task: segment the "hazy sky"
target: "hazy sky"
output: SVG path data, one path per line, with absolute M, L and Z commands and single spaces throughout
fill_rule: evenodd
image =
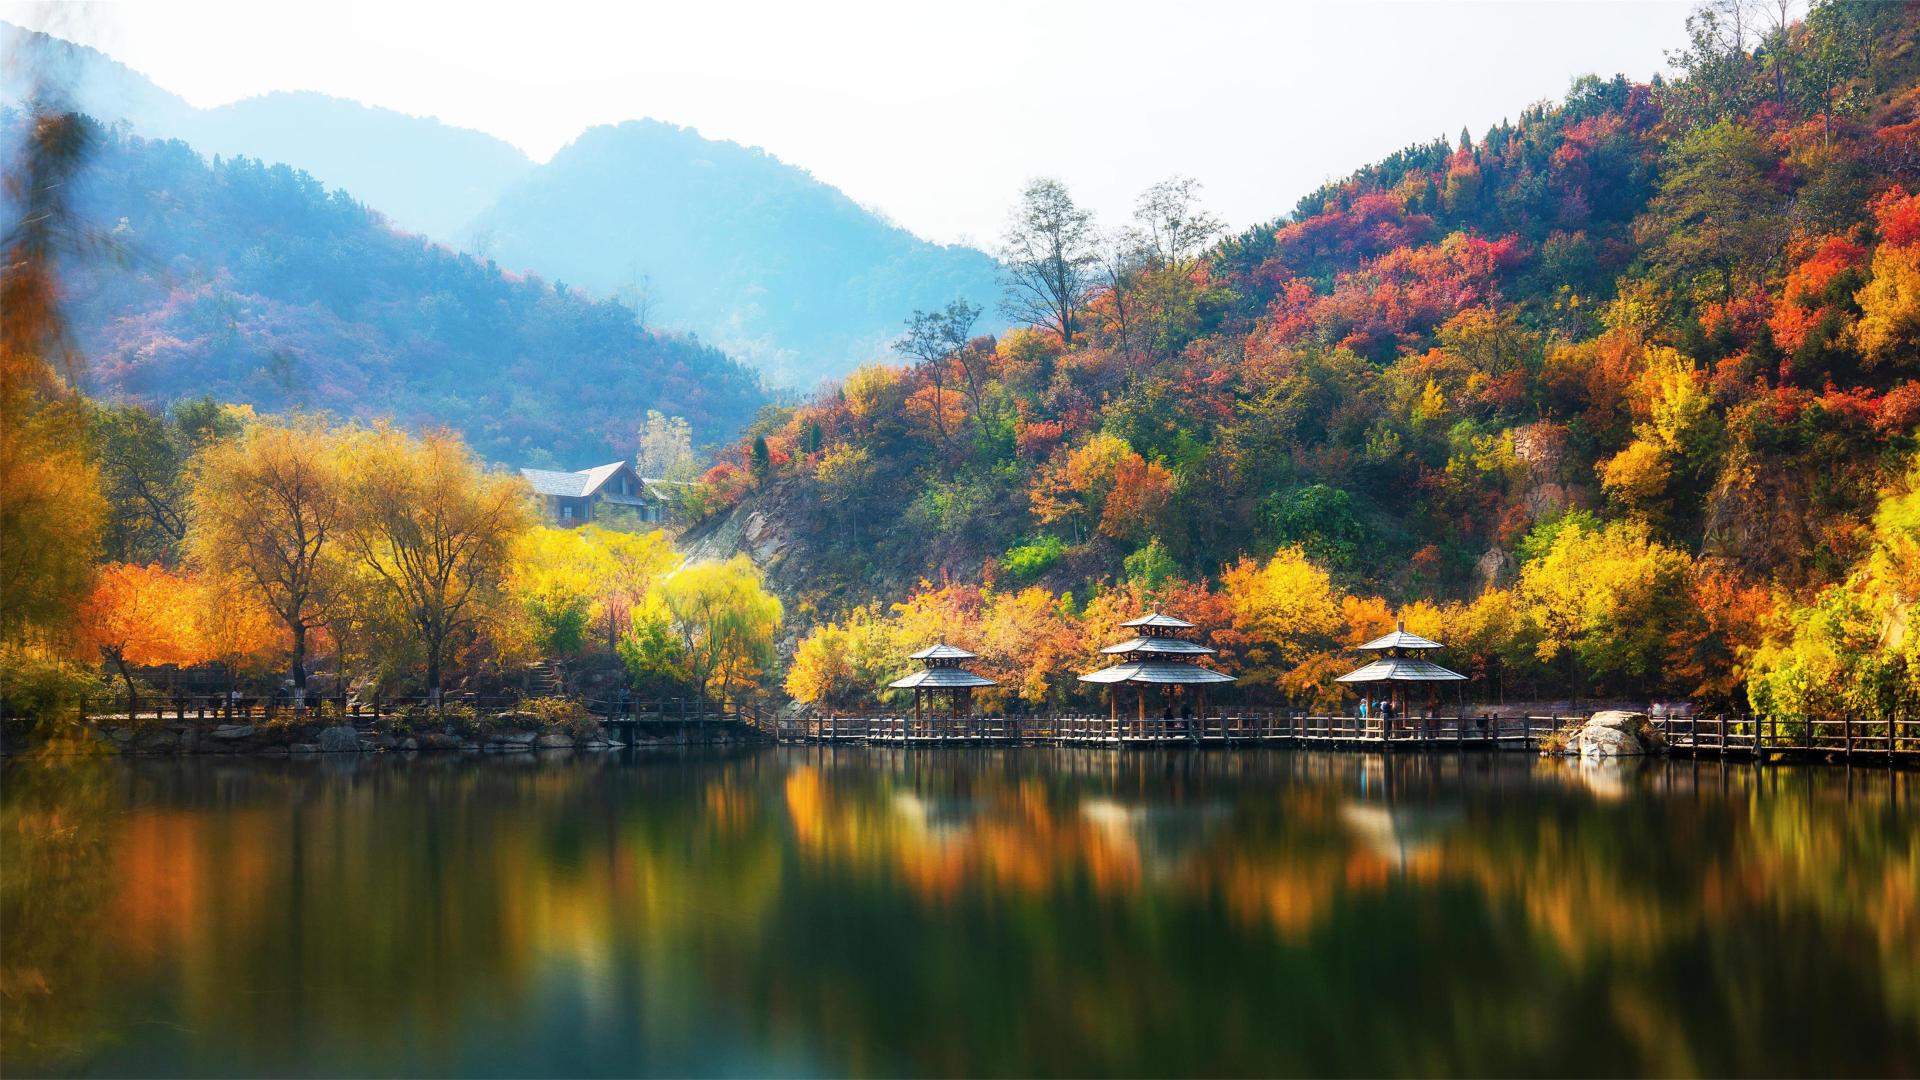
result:
M 202 107 L 279 89 L 319 91 L 490 132 L 543 161 L 586 126 L 648 116 L 770 150 L 929 238 L 992 244 L 1021 183 L 1033 175 L 1058 175 L 1110 224 L 1126 216 L 1139 189 L 1176 172 L 1200 179 L 1208 206 L 1239 228 L 1286 212 L 1305 191 L 1406 144 L 1470 126 L 1476 134 L 1533 101 L 1561 96 L 1574 76 L 1590 72 L 1648 78 L 1683 37 L 1684 2 L 1177 3 L 1173 2 L 857 2 L 497 3 L 123 2 L 49 6 L 0 0 L 4 18 L 96 46 Z

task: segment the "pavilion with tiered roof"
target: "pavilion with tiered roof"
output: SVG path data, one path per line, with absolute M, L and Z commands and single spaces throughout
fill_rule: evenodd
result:
M 1201 665 L 1199 661 L 1217 650 L 1185 638 L 1195 625 L 1173 616 L 1154 612 L 1122 623 L 1122 627 L 1136 631 L 1134 638 L 1102 648 L 1102 653 L 1116 657 L 1118 661 L 1105 668 L 1079 676 L 1081 682 L 1109 685 L 1111 714 L 1117 723 L 1120 687 L 1127 684 L 1137 688 L 1139 717 L 1146 719 L 1146 689 L 1160 686 L 1163 695 L 1178 687 L 1192 687 L 1197 695 L 1204 695 L 1204 686 L 1234 683 L 1233 677 Z
M 1358 646 L 1361 651 L 1385 654 L 1336 679 L 1340 683 L 1351 686 L 1386 685 L 1391 703 L 1404 710 L 1406 689 L 1413 686 L 1425 686 L 1431 690 L 1441 683 L 1466 681 L 1467 677 L 1416 654 L 1445 647 L 1440 643 L 1406 631 L 1403 620 L 1397 620 L 1395 631 Z
M 887 684 L 889 689 L 911 689 L 914 693 L 914 717 L 917 722 L 923 718 L 923 698 L 929 694 L 947 694 L 950 703 L 949 717 L 959 717 L 965 704 L 967 712 L 971 712 L 971 693 L 977 688 L 998 686 L 996 681 L 976 674 L 963 668 L 966 662 L 977 658 L 976 654 L 942 642 L 911 654 L 909 658 L 923 662 L 923 669 Z

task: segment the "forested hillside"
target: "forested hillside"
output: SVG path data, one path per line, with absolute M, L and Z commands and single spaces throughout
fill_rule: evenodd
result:
M 205 160 L 184 143 L 151 141 L 93 126 L 72 201 L 88 257 L 65 265 L 66 312 L 91 393 L 156 405 L 202 394 L 271 411 L 317 410 L 355 417 L 392 417 L 413 428 L 450 424 L 490 459 L 520 463 L 554 462 L 574 467 L 631 453 L 648 409 L 688 418 L 699 441 L 727 439 L 752 417 L 765 399 L 757 376 L 708 345 L 642 328 L 628 308 L 543 281 L 506 274 L 493 265 L 391 230 L 375 211 L 296 170 L 249 159 Z M 5 113 L 8 139 L 18 139 L 21 114 Z
M 1307 698 L 1329 695 L 1341 652 L 1400 613 L 1454 646 L 1484 693 L 1606 691 L 1756 700 L 1804 714 L 1821 693 L 1913 698 L 1903 621 L 1914 592 L 1912 465 L 1920 389 L 1920 113 L 1913 6 L 1818 3 L 1803 23 L 1756 25 L 1750 4 L 1700 8 L 1673 82 L 1582 78 L 1562 102 L 1532 106 L 1490 130 L 1412 147 L 1309 196 L 1274 224 L 1218 239 L 1185 184 L 1150 191 L 1129 237 L 1104 247 L 1063 188 L 1036 184 L 1023 211 L 1047 258 L 1016 266 L 1040 323 L 995 339 L 967 336 L 965 313 L 923 324 L 919 341 L 946 340 L 909 367 L 871 367 L 747 437 L 710 475 L 716 543 L 738 533 L 823 627 L 802 643 L 793 690 L 818 701 L 862 693 L 894 647 L 939 628 L 1038 701 L 1074 693 L 1070 675 L 1122 614 L 1155 602 L 1185 606 L 1254 686 Z
M 808 388 L 882 354 L 907 314 L 962 295 L 975 304 L 991 304 L 999 292 L 994 259 L 972 248 L 931 244 L 884 220 L 831 186 L 759 149 L 704 138 L 694 130 L 651 120 L 590 129 L 510 189 L 473 224 L 464 242 L 509 268 L 529 268 L 634 304 L 652 325 L 691 329 L 786 385 Z

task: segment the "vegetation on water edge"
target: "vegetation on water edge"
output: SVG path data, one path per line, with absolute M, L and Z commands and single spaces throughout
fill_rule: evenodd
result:
M 783 553 L 769 571 L 791 603 L 776 600 L 746 560 L 682 568 L 662 538 L 539 529 L 515 480 L 485 470 L 458 436 L 184 401 L 163 415 L 76 394 L 79 351 L 62 318 L 59 261 L 74 254 L 75 178 L 94 154 L 124 172 L 130 148 L 67 113 L 26 114 L 6 273 L 0 513 L 0 640 L 20 701 L 61 692 L 49 658 L 100 659 L 136 694 L 136 668 L 214 663 L 240 675 L 284 669 L 296 690 L 319 657 L 339 680 L 437 691 L 560 659 L 732 695 L 782 679 L 775 640 L 787 608 L 803 621 L 783 685 L 801 701 L 850 705 L 898 672 L 902 655 L 937 635 L 975 649 L 1009 694 L 1033 706 L 1066 702 L 1121 618 L 1158 605 L 1187 613 L 1252 692 L 1314 703 L 1332 697 L 1342 651 L 1403 615 L 1492 693 L 1678 695 L 1751 705 L 1775 717 L 1910 713 L 1920 685 L 1906 614 L 1915 597 L 1920 359 L 1920 13 L 1909 7 L 1829 2 L 1756 36 L 1729 3 L 1700 8 L 1675 81 L 1580 80 L 1562 104 L 1534 106 L 1483 136 L 1416 147 L 1307 197 L 1288 219 L 1223 239 L 1188 180 L 1155 185 L 1132 226 L 1108 242 L 1058 182 L 1030 185 L 1005 244 L 1010 310 L 1033 324 L 995 339 L 971 333 L 981 308 L 966 298 L 912 318 L 899 347 L 912 364 L 866 366 L 814 401 L 765 413 L 687 500 L 707 518 L 758 513 Z

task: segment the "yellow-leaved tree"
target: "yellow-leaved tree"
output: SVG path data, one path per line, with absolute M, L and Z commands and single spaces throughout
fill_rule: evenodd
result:
M 1271 685 L 1297 698 L 1320 701 L 1332 695 L 1332 679 L 1340 673 L 1341 658 L 1333 651 L 1344 622 L 1327 572 L 1312 563 L 1297 545 L 1281 549 L 1263 563 L 1244 558 L 1226 571 L 1222 578 L 1222 591 L 1232 599 L 1233 629 L 1220 635 L 1238 647 L 1244 661 L 1243 682 Z
M 524 606 L 533 625 L 535 646 L 552 656 L 577 653 L 587 645 L 590 635 L 600 636 L 608 650 L 615 649 L 630 620 L 656 582 L 682 563 L 662 531 L 634 535 L 588 525 L 573 529 L 533 527 L 516 544 L 509 579 L 510 590 Z
M 237 677 L 264 674 L 286 654 L 286 628 L 244 582 L 201 574 L 195 576 L 196 593 L 192 614 L 198 650 L 203 660 L 219 664 L 229 676 L 229 690 Z
M 1913 611 L 1920 602 L 1920 458 L 1915 459 L 1904 479 L 1883 493 L 1875 518 L 1872 547 L 1846 580 L 1824 588 L 1807 604 L 1784 614 L 1776 631 L 1753 656 L 1747 694 L 1756 711 L 1792 723 L 1849 716 L 1864 720 L 1911 721 L 1920 710 L 1920 633 L 1915 632 Z
M 1108 499 L 1115 489 L 1122 466 L 1141 460 L 1124 438 L 1105 433 L 1096 433 L 1076 447 L 1059 451 L 1050 462 L 1035 475 L 1028 497 L 1035 517 L 1043 524 L 1057 524 L 1066 528 L 1076 542 L 1085 542 L 1102 522 Z
M 1858 344 L 1869 365 L 1900 364 L 1912 366 L 1916 348 L 1920 346 L 1920 244 L 1900 222 L 1919 218 L 1920 195 L 1909 195 L 1898 186 L 1875 200 L 1874 207 L 1885 240 L 1873 251 L 1871 279 L 1854 295 L 1862 313 L 1855 331 Z
M 787 691 L 796 701 L 835 708 L 850 708 L 873 700 L 885 683 L 896 677 L 902 663 L 892 630 L 873 604 L 853 609 L 842 621 L 818 623 L 798 643 L 784 684 Z
M 311 635 L 325 625 L 347 579 L 339 545 L 348 507 L 343 497 L 343 437 L 314 418 L 296 417 L 284 421 L 251 423 L 239 436 L 209 445 L 194 458 L 187 547 L 193 565 L 211 578 L 239 584 L 286 628 L 291 675 L 297 694 L 304 695 Z
M 774 641 L 784 613 L 779 599 L 765 589 L 759 570 L 744 554 L 725 561 L 692 563 L 664 577 L 649 594 L 620 642 L 619 651 L 630 672 L 637 678 L 653 677 L 681 681 L 726 700 L 736 700 L 774 662 Z
M 986 598 L 980 628 L 981 652 L 988 675 L 1002 682 L 1001 695 L 1010 694 L 1035 707 L 1059 703 L 1077 689 L 1075 675 L 1087 652 L 1084 630 L 1071 608 L 1071 595 L 1056 595 L 1036 585 L 1015 591 L 990 593 Z
M 438 699 L 446 672 L 463 649 L 480 643 L 491 620 L 506 618 L 506 577 L 516 543 L 533 524 L 535 514 L 524 480 L 514 475 L 486 471 L 455 433 L 436 429 L 416 438 L 389 426 L 355 434 L 346 461 L 344 549 L 394 596 L 405 625 L 419 645 L 428 693 Z
M 1518 588 L 1528 618 L 1538 632 L 1537 656 L 1548 664 L 1564 658 L 1575 664 L 1573 683 L 1581 686 L 1581 675 L 1598 676 L 1614 689 L 1639 689 L 1657 672 L 1668 637 L 1689 618 L 1689 576 L 1692 560 L 1683 552 L 1656 541 L 1645 521 L 1614 521 L 1598 528 L 1574 520 L 1560 528 L 1543 554 L 1525 564 Z

